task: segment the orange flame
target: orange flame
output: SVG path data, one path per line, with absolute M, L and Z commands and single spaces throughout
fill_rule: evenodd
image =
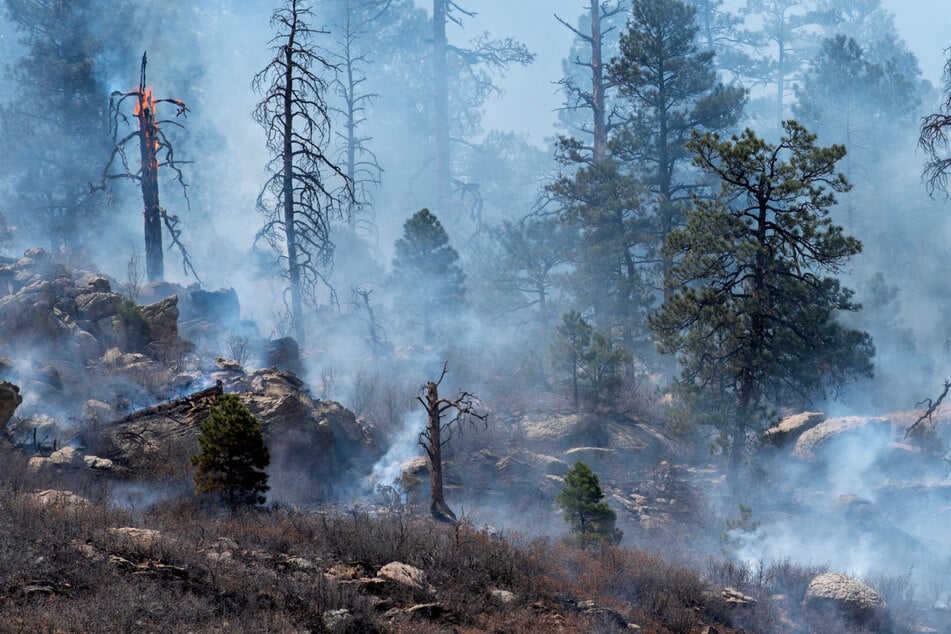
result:
M 145 93 L 139 93 L 139 98 L 135 105 L 133 113 L 135 117 L 139 117 L 143 109 L 154 112 L 154 100 L 151 86 L 146 88 Z

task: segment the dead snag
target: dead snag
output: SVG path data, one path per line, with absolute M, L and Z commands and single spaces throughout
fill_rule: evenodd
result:
M 438 389 L 448 371 L 448 362 L 445 362 L 438 380 L 428 382 L 420 388 L 418 399 L 426 410 L 428 416 L 427 427 L 419 434 L 419 442 L 426 452 L 429 461 L 430 481 L 430 510 L 433 517 L 439 521 L 451 523 L 456 522 L 456 516 L 446 503 L 444 498 L 442 464 L 442 448 L 450 442 L 454 432 L 459 431 L 467 424 L 474 426 L 477 421 L 487 424 L 488 414 L 482 401 L 469 392 L 462 392 L 454 399 L 439 397 Z M 452 418 L 444 422 L 444 415 L 451 411 Z

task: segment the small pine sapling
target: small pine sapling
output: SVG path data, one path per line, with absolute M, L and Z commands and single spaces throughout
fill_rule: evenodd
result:
M 618 544 L 623 534 L 616 526 L 616 514 L 603 499 L 604 495 L 601 489 L 598 478 L 587 465 L 577 461 L 565 476 L 564 487 L 556 498 L 556 503 L 562 508 L 564 520 L 568 523 L 573 534 L 573 541 L 583 548 L 592 545 Z
M 270 460 L 269 454 L 259 422 L 234 394 L 226 394 L 219 397 L 217 403 L 211 407 L 209 416 L 201 424 L 198 439 L 200 451 L 191 458 L 191 463 L 197 468 L 194 478 L 196 485 L 196 494 L 208 493 L 218 491 L 225 495 L 233 511 L 241 504 L 250 506 L 263 503 L 268 489 L 266 468 Z

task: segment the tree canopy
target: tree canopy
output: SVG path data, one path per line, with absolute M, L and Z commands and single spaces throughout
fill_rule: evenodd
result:
M 711 396 L 709 403 L 720 403 L 729 447 L 730 474 L 734 482 L 745 449 L 748 430 L 759 429 L 767 406 L 803 404 L 842 387 L 852 378 L 871 375 L 872 342 L 866 333 L 848 329 L 837 323 L 838 312 L 859 310 L 850 291 L 835 278 L 849 258 L 861 251 L 860 241 L 848 236 L 828 218 L 836 193 L 849 190 L 848 181 L 834 169 L 845 153 L 844 146 L 816 147 L 815 136 L 794 121 L 785 121 L 783 137 L 776 143 L 767 143 L 750 130 L 725 141 L 716 134 L 696 135 L 690 144 L 697 165 L 721 181 L 720 194 L 713 200 L 697 200 L 684 228 L 672 232 L 666 248 L 682 257 L 666 279 L 673 294 L 649 323 L 659 337 L 661 350 L 676 354 L 680 364 L 679 390 L 688 397 Z

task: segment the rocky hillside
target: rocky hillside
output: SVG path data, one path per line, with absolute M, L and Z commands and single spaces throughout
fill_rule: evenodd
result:
M 359 631 L 768 632 L 947 632 L 951 619 L 938 580 L 951 578 L 951 544 L 942 528 L 951 518 L 951 488 L 943 477 L 949 425 L 940 409 L 908 439 L 914 411 L 873 418 L 834 418 L 817 412 L 788 416 L 766 434 L 765 448 L 748 469 L 753 476 L 739 501 L 726 490 L 715 457 L 700 455 L 652 421 L 607 411 L 565 412 L 543 406 L 526 413 L 492 412 L 490 426 L 460 435 L 446 448 L 447 501 L 467 519 L 457 526 L 436 525 L 426 517 L 428 472 L 414 432 L 400 432 L 414 393 L 365 385 L 355 414 L 344 404 L 323 398 L 301 378 L 302 359 L 294 341 L 261 339 L 254 324 L 241 320 L 239 300 L 231 289 L 212 292 L 164 283 L 128 290 L 108 277 L 63 266 L 39 249 L 0 263 L 0 463 L 1 631 Z M 198 425 L 221 393 L 236 393 L 262 423 L 270 453 L 271 509 L 227 518 L 213 501 L 193 497 L 189 457 L 195 450 Z M 559 540 L 565 526 L 553 502 L 569 466 L 585 461 L 598 475 L 625 537 L 620 548 L 579 550 Z

